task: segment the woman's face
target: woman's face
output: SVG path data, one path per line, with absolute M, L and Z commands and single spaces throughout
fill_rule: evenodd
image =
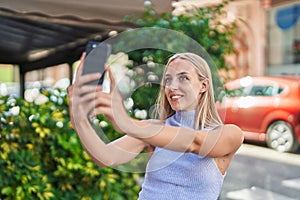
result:
M 202 92 L 206 91 L 207 85 L 207 81 L 199 81 L 199 76 L 195 68 L 192 63 L 187 60 L 177 58 L 171 62 L 167 67 L 165 74 L 164 80 L 165 88 L 165 94 L 172 109 L 176 111 L 177 110 L 187 111 L 191 110 L 195 110 L 199 102 L 200 97 Z

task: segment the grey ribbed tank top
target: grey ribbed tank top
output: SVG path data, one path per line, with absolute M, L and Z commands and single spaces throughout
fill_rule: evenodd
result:
M 176 152 L 162 148 L 156 147 L 152 156 L 148 163 L 145 176 L 145 180 L 142 186 L 142 189 L 139 195 L 139 200 L 216 200 L 220 194 L 224 178 L 224 177 L 219 170 L 213 158 L 204 157 L 191 153 Z M 170 126 L 180 126 L 188 128 L 193 128 L 193 126 L 195 111 L 183 112 L 177 111 L 174 115 L 167 119 L 165 125 Z

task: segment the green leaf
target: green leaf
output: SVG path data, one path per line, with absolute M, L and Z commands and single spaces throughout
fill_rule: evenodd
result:
M 11 187 L 4 187 L 3 189 L 2 187 L 1 194 L 8 195 L 12 194 L 13 191 Z

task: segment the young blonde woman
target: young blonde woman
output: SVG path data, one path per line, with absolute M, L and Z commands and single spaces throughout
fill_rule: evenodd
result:
M 235 153 L 243 142 L 243 135 L 240 129 L 234 125 L 223 125 L 219 117 L 215 105 L 211 73 L 206 61 L 194 53 L 179 53 L 169 59 L 164 72 L 158 102 L 160 108 L 158 112 L 159 120 L 145 120 L 141 121 L 130 118 L 123 106 L 122 99 L 117 89 L 112 73 L 108 70 L 111 83 L 110 93 L 102 93 L 102 87 L 98 86 L 95 93 L 95 87 L 85 84 L 99 78 L 101 74 L 82 75 L 82 65 L 78 69 L 75 82 L 68 90 L 72 123 L 81 140 L 84 147 L 95 162 L 102 167 L 119 165 L 128 162 L 133 159 L 141 152 L 149 147 L 154 147 L 154 151 L 147 165 L 145 179 L 139 196 L 139 200 L 176 199 L 181 200 L 192 199 L 206 199 L 211 200 L 218 199 L 226 172 Z M 90 124 L 88 119 L 88 115 L 104 114 L 118 131 L 126 135 L 118 139 L 106 144 L 99 138 Z

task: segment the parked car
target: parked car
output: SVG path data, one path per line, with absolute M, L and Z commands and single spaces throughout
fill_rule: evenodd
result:
M 245 141 L 249 141 L 264 142 L 271 148 L 281 152 L 293 152 L 298 149 L 300 142 L 300 77 L 271 76 L 253 77 L 248 76 L 243 78 L 228 82 L 225 86 L 226 95 L 222 101 L 217 102 L 218 111 L 225 124 L 236 124 L 244 131 Z

